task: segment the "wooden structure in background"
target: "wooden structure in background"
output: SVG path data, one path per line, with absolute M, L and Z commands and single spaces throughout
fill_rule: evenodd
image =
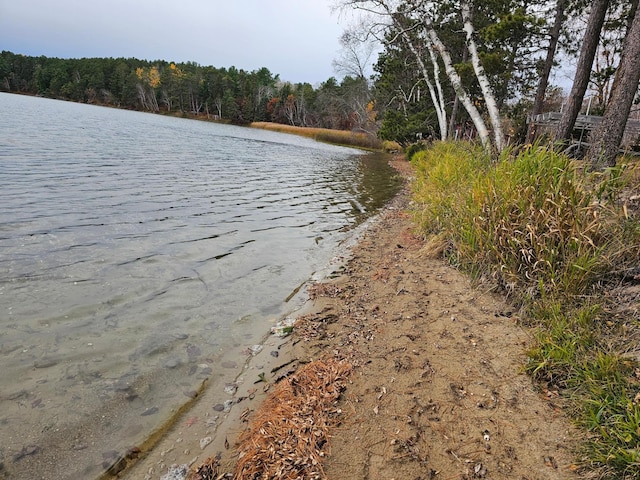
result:
M 603 117 L 594 115 L 578 115 L 574 128 L 574 136 L 570 145 L 567 149 L 567 153 L 574 154 L 585 153 L 590 143 L 588 143 L 590 132 L 601 123 Z M 628 119 L 621 146 L 622 151 L 640 153 L 640 120 L 636 120 Z M 533 121 L 535 130 L 535 134 L 534 138 L 538 138 L 543 135 L 553 133 L 562 116 L 562 112 L 547 112 L 536 116 Z

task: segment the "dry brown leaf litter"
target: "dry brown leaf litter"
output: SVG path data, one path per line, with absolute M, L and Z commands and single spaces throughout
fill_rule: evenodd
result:
M 352 368 L 348 363 L 332 359 L 322 361 L 315 361 L 304 366 L 296 373 L 282 380 L 267 399 L 254 417 L 248 429 L 241 434 L 237 446 L 238 460 L 233 479 L 325 479 L 321 461 L 326 452 L 330 428 L 338 422 L 340 411 L 335 404 L 345 387 L 345 381 Z

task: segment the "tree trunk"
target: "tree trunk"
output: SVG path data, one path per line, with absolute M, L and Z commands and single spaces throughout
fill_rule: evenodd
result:
M 606 12 L 609 4 L 609 0 L 593 0 L 585 34 L 571 92 L 559 123 L 556 130 L 556 139 L 561 140 L 569 139 L 573 130 L 588 84 L 595 55 L 599 41 L 599 37 L 603 24 Z
M 485 101 L 492 126 L 495 145 L 495 147 L 499 153 L 504 149 L 504 135 L 502 129 L 500 114 L 495 97 L 494 93 L 479 56 L 477 46 L 473 37 L 475 33 L 471 18 L 471 12 L 468 2 L 461 2 L 461 7 L 463 23 L 463 28 L 466 34 L 466 40 L 467 48 L 471 56 L 473 68 Z
M 610 166 L 615 166 L 616 158 L 624 133 L 630 110 L 640 79 L 640 13 L 636 10 L 630 29 L 624 40 L 620 63 L 618 67 L 614 81 L 615 88 L 612 92 L 601 124 L 598 129 L 593 132 L 590 139 L 591 145 L 588 152 L 587 157 L 595 169 L 600 169 Z
M 446 141 L 447 135 L 447 127 L 446 110 L 441 86 L 439 78 L 439 69 L 437 59 L 431 47 L 429 45 L 429 52 L 434 70 L 434 81 L 436 82 L 437 92 L 432 83 L 427 69 L 421 56 L 415 47 L 407 32 L 396 20 L 389 6 L 383 2 L 382 6 L 392 19 L 395 26 L 417 61 L 424 79 L 427 85 L 437 117 L 439 125 L 441 139 Z
M 438 92 L 437 93 L 433 85 L 425 64 L 421 56 L 414 46 L 405 30 L 402 31 L 402 36 L 410 50 L 412 52 L 416 59 L 423 77 L 427 85 L 436 113 L 439 125 L 441 139 L 444 140 L 447 138 L 447 128 L 446 111 L 443 107 L 442 97 L 437 95 L 439 91 L 441 95 L 441 88 L 439 88 L 439 80 L 436 76 L 434 80 L 438 83 Z M 434 71 L 437 67 L 437 60 L 434 65 Z
M 635 17 L 636 11 L 638 8 L 639 0 L 632 0 L 629 10 L 625 32 L 625 38 L 630 34 L 632 26 L 633 21 Z M 615 75 L 611 88 L 610 93 L 617 89 L 616 83 L 619 79 L 618 75 Z
M 427 41 L 427 47 L 432 64 L 433 68 L 433 73 L 436 85 L 437 91 L 437 95 L 440 102 L 439 109 L 442 113 L 442 119 L 444 126 L 443 132 L 444 132 L 443 140 L 447 140 L 446 139 L 448 135 L 447 124 L 446 104 L 441 82 L 440 81 L 440 69 L 438 59 L 432 45 Z
M 453 105 L 451 110 L 451 114 L 449 128 L 449 132 L 450 138 L 454 138 L 456 129 L 456 120 L 460 102 L 456 93 L 454 97 Z M 468 50 L 464 48 L 463 52 L 462 61 L 463 64 L 468 61 Z
M 446 73 L 460 101 L 465 108 L 471 119 L 474 125 L 482 143 L 485 148 L 490 148 L 491 144 L 487 127 L 481 115 L 469 97 L 462 84 L 460 77 L 454 67 L 450 55 L 438 36 L 436 31 L 425 21 L 428 35 L 443 61 Z
M 542 70 L 531 114 L 531 118 L 527 133 L 527 143 L 531 143 L 535 136 L 535 126 L 534 121 L 536 116 L 542 112 L 544 102 L 550 74 L 553 65 L 562 25 L 565 17 L 565 9 L 567 4 L 567 0 L 557 0 L 555 17 L 553 26 L 550 32 L 550 39 L 544 64 Z

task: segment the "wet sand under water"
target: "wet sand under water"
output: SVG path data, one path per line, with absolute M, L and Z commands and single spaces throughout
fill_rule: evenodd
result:
M 119 473 L 118 477 L 132 480 L 139 479 L 182 478 L 178 475 L 167 477 L 167 473 L 173 467 L 193 466 L 221 452 L 231 455 L 231 448 L 251 412 L 258 408 L 269 393 L 273 380 L 296 368 L 297 362 L 292 362 L 289 354 L 291 337 L 280 338 L 271 334 L 260 347 L 253 351 L 245 364 L 236 366 L 237 377 L 232 381 L 215 389 L 210 385 L 205 385 L 196 399 L 175 415 L 171 425 L 167 425 L 155 438 L 151 438 L 148 446 L 142 446 L 141 451 L 126 463 L 122 463 L 121 467 L 130 466 L 125 470 Z M 183 467 L 176 470 L 185 471 Z M 113 477 L 107 474 L 104 478 Z

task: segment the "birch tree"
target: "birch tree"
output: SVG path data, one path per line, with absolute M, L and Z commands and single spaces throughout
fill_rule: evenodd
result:
M 431 27 L 427 26 L 427 33 L 435 48 L 438 52 L 445 66 L 445 71 L 454 89 L 459 100 L 469 115 L 477 131 L 478 136 L 486 149 L 491 146 L 488 129 L 480 113 L 472 101 L 462 83 L 461 79 L 454 66 L 449 52 L 438 36 L 436 31 Z
M 422 55 L 422 49 L 416 44 L 416 26 L 419 26 L 419 22 L 406 22 L 407 17 L 398 12 L 399 5 L 397 2 L 382 0 L 346 0 L 345 5 L 385 18 L 387 23 L 370 25 L 369 30 L 371 34 L 382 42 L 391 43 L 399 39 L 405 44 L 416 60 L 419 72 L 426 84 L 437 116 L 441 139 L 447 139 L 447 117 L 445 105 L 445 99 L 440 81 L 440 72 L 437 58 L 432 47 L 429 42 L 423 42 L 429 54 L 429 58 L 433 71 L 432 77 Z M 385 36 L 376 33 L 376 27 L 381 25 L 383 29 L 389 28 L 394 33 L 386 41 L 381 39 Z M 361 29 L 366 28 L 361 25 Z
M 447 130 L 447 114 L 445 106 L 445 100 L 440 80 L 440 70 L 436 55 L 430 42 L 426 42 L 426 48 L 429 53 L 429 57 L 433 70 L 433 82 L 422 56 L 417 49 L 409 35 L 407 30 L 401 27 L 394 20 L 394 24 L 405 43 L 414 56 L 416 60 L 423 78 L 427 86 L 437 116 L 440 132 L 441 139 L 446 139 L 448 135 Z
M 461 1 L 461 10 L 463 22 L 463 28 L 466 35 L 466 44 L 471 57 L 473 68 L 484 98 L 491 121 L 494 138 L 495 146 L 498 151 L 502 151 L 504 147 L 504 139 L 500 114 L 496 101 L 494 93 L 479 56 L 478 49 L 474 38 L 475 32 L 472 22 L 471 9 L 469 5 L 466 1 Z
M 493 143 L 491 142 L 489 130 L 480 112 L 468 92 L 459 74 L 456 70 L 450 51 L 440 37 L 434 24 L 434 12 L 440 5 L 436 2 L 416 0 L 401 2 L 390 0 L 345 0 L 343 5 L 386 18 L 388 27 L 395 30 L 397 38 L 402 39 L 416 58 L 420 72 L 429 90 L 436 112 L 442 138 L 446 138 L 448 125 L 447 120 L 446 104 L 442 89 L 437 84 L 439 77 L 439 61 L 443 64 L 445 73 L 459 100 L 467 112 L 476 129 L 478 136 L 485 147 L 489 148 L 492 144 L 499 152 L 504 146 L 503 134 L 499 112 L 491 84 L 484 70 L 474 37 L 475 33 L 471 19 L 469 2 L 464 2 L 465 9 L 461 13 L 463 17 L 464 38 L 473 62 L 474 70 L 491 122 L 493 133 Z M 425 65 L 424 51 L 429 54 L 428 60 L 432 63 L 434 73 L 433 78 Z M 412 31 L 420 26 L 423 36 Z M 414 42 L 421 39 L 423 44 L 419 46 Z

